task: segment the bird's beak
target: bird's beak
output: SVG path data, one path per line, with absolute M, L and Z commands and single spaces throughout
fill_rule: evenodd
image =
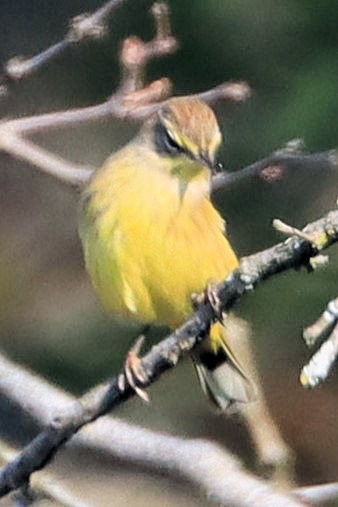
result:
M 224 171 L 223 163 L 215 161 L 217 162 L 214 162 L 212 170 L 214 175 L 215 174 L 223 171 Z

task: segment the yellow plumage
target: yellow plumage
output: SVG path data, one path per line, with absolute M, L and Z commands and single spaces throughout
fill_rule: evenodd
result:
M 224 233 L 224 222 L 210 201 L 209 194 L 211 172 L 209 167 L 220 141 L 218 125 L 210 108 L 200 101 L 189 99 L 172 99 L 165 108 L 148 121 L 134 140 L 107 160 L 103 167 L 98 170 L 83 194 L 80 233 L 84 250 L 86 265 L 94 286 L 105 307 L 112 313 L 142 322 L 166 325 L 172 329 L 181 324 L 192 313 L 191 294 L 202 291 L 209 281 L 219 281 L 226 277 L 239 263 Z M 206 371 L 201 363 L 203 352 L 209 350 L 216 355 L 220 353 L 231 358 L 232 371 L 240 384 L 246 384 L 247 380 L 226 344 L 226 337 L 220 324 L 215 323 L 200 355 L 196 355 L 198 373 L 203 387 L 218 405 L 225 409 L 228 402 L 235 401 L 236 395 L 225 394 L 225 401 L 215 399 L 219 386 L 213 388 L 208 377 L 213 370 Z M 247 389 L 241 385 L 241 394 L 237 395 L 237 399 L 244 402 L 247 395 Z

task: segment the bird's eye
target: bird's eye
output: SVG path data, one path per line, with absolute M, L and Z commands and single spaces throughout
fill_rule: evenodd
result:
M 158 153 L 160 153 L 164 155 L 177 156 L 184 152 L 185 152 L 184 148 L 174 139 L 166 127 L 162 122 L 158 122 L 154 128 L 154 139 L 155 147 Z
M 174 154 L 183 151 L 182 148 L 177 142 L 170 134 L 167 130 L 166 130 L 164 134 L 164 143 L 166 148 L 169 153 Z

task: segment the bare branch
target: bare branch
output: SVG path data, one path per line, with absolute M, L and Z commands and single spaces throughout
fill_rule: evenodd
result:
M 133 120 L 141 120 L 153 114 L 163 103 L 162 98 L 170 93 L 170 86 L 168 80 L 163 78 L 152 83 L 143 89 L 135 91 L 126 96 L 116 93 L 105 102 L 94 106 L 10 120 L 0 123 L 0 149 L 15 157 L 27 162 L 62 181 L 68 184 L 77 186 L 85 185 L 94 169 L 88 167 L 69 162 L 38 146 L 24 139 L 23 136 L 53 129 L 77 126 L 111 117 Z M 239 95 L 236 83 L 222 85 L 201 94 L 192 95 L 198 97 L 206 97 L 211 102 L 223 99 L 230 99 L 233 95 L 236 99 Z M 153 101 L 160 100 L 160 102 L 154 102 L 144 105 L 149 99 Z
M 85 425 L 95 420 L 134 395 L 134 391 L 121 379 L 124 373 L 122 373 L 110 382 L 99 386 L 88 392 L 50 422 L 48 426 L 23 450 L 20 456 L 0 472 L 0 494 L 4 494 L 26 482 L 31 473 L 45 465 L 55 454 L 60 446 Z M 242 259 L 239 266 L 225 281 L 218 285 L 217 293 L 221 303 L 221 311 L 228 312 L 245 293 L 252 290 L 257 284 L 278 273 L 302 266 L 309 266 L 310 259 L 318 254 L 318 252 L 338 241 L 338 211 L 331 211 L 324 217 L 302 229 L 313 238 L 311 243 L 305 239 L 295 236 L 267 250 Z M 147 374 L 148 380 L 145 385 L 152 383 L 167 370 L 175 366 L 180 359 L 184 356 L 205 337 L 212 322 L 217 318 L 212 305 L 208 302 L 200 307 L 186 323 L 153 348 L 142 360 L 143 369 Z
M 145 69 L 149 62 L 153 59 L 169 55 L 175 52 L 178 47 L 178 43 L 175 37 L 171 35 L 170 12 L 168 5 L 164 2 L 155 2 L 151 9 L 151 13 L 154 19 L 155 27 L 155 36 L 150 42 L 144 42 L 138 37 L 133 36 L 128 38 L 123 42 L 122 49 L 120 53 L 120 63 L 122 67 L 122 79 L 119 88 L 119 93 L 126 95 L 144 88 Z
M 77 185 L 87 181 L 93 169 L 68 162 L 48 151 L 40 148 L 31 142 L 23 140 L 24 135 L 40 132 L 52 128 L 73 126 L 109 117 L 125 117 L 139 107 L 152 101 L 162 100 L 169 96 L 172 89 L 168 79 L 160 79 L 146 86 L 143 85 L 143 77 L 147 63 L 153 58 L 170 54 L 175 51 L 177 44 L 176 40 L 171 34 L 169 14 L 169 10 L 165 3 L 157 2 L 152 8 L 156 31 L 154 39 L 146 43 L 134 37 L 126 40 L 120 58 L 122 69 L 122 80 L 118 91 L 102 104 L 75 110 L 31 117 L 20 120 L 5 121 L 0 126 L 0 150 L 5 151 L 11 155 L 27 162 L 68 184 Z M 93 38 L 102 37 L 107 18 L 118 5 L 122 4 L 126 0 L 113 0 L 106 3 L 92 15 L 86 14 L 77 17 L 72 20 L 71 27 L 64 41 L 50 48 L 31 60 L 13 59 L 7 66 L 7 74 L 16 79 L 21 78 L 48 61 L 69 45 L 89 37 Z M 0 92 L 4 92 L 3 86 Z
M 314 346 L 317 341 L 321 338 L 324 338 L 329 335 L 333 328 L 338 322 L 338 298 L 336 298 L 329 302 L 326 308 L 314 324 L 304 329 L 303 337 L 307 345 L 310 347 Z
M 5 121 L 0 124 L 0 149 L 15 157 L 27 162 L 66 183 L 77 186 L 86 183 L 93 169 L 69 162 L 38 146 L 31 142 L 25 141 L 22 137 L 57 128 L 67 128 L 112 117 L 137 121 L 142 121 L 156 111 L 171 94 L 171 82 L 165 77 L 146 85 L 144 81 L 146 65 L 153 59 L 171 54 L 178 48 L 177 40 L 171 33 L 169 8 L 165 2 L 154 2 L 151 11 L 155 25 L 155 37 L 146 43 L 137 37 L 130 37 L 124 41 L 120 55 L 120 62 L 122 69 L 121 81 L 115 93 L 106 101 L 98 105 L 23 118 Z M 107 2 L 99 9 L 92 14 L 85 14 L 78 16 L 72 20 L 70 29 L 64 40 L 29 60 L 17 57 L 8 62 L 6 69 L 7 78 L 18 80 L 26 76 L 40 67 L 62 52 L 70 45 L 88 38 L 99 38 L 103 36 L 108 16 L 126 0 L 112 0 Z M 246 83 L 226 83 L 213 89 L 195 96 L 212 103 L 218 100 L 230 100 L 240 102 L 246 100 L 250 94 L 250 89 Z
M 326 484 L 302 487 L 295 490 L 296 495 L 306 501 L 310 502 L 315 505 L 322 505 L 330 501 L 336 500 L 338 497 L 338 483 L 330 483 Z
M 168 79 L 162 78 L 148 85 L 144 85 L 146 65 L 153 59 L 173 53 L 177 47 L 177 41 L 171 34 L 168 6 L 160 1 L 153 5 L 152 12 L 155 22 L 155 37 L 146 43 L 134 36 L 124 41 L 120 57 L 122 72 L 121 83 L 116 92 L 104 103 L 88 107 L 19 119 L 5 121 L 0 126 L 0 149 L 15 157 L 25 161 L 66 183 L 80 186 L 88 181 L 93 169 L 85 166 L 70 163 L 27 140 L 24 136 L 51 129 L 75 126 L 105 118 L 115 117 L 135 121 L 142 121 L 163 105 L 171 93 L 171 84 Z M 0 491 L 6 492 L 26 482 L 32 472 L 42 467 L 53 457 L 59 447 L 87 423 L 95 420 L 111 408 L 134 394 L 128 386 L 122 389 L 115 378 L 111 383 L 100 386 L 69 405 L 69 409 L 60 408 L 60 415 L 51 421 L 46 419 L 47 428 L 11 463 L 0 473 Z M 110 0 L 92 14 L 83 14 L 73 19 L 65 39 L 30 59 L 15 58 L 6 64 L 7 79 L 19 80 L 33 72 L 69 47 L 87 38 L 100 38 L 104 36 L 107 18 L 124 0 Z M 151 382 L 173 365 L 202 338 L 215 316 L 211 307 L 207 305 L 197 311 L 193 318 L 184 326 L 152 350 L 143 360 Z M 286 166 L 291 167 L 301 159 L 304 164 L 320 163 L 332 167 L 337 167 L 337 155 L 334 151 L 323 154 L 305 155 L 294 149 L 277 152 L 270 157 L 236 173 L 219 175 L 214 178 L 213 189 L 223 188 L 243 178 L 255 176 L 271 181 L 282 176 Z M 306 264 L 324 245 L 309 240 L 306 236 L 300 248 L 304 250 L 302 258 L 297 258 L 299 245 L 295 244 L 289 264 L 263 275 L 255 272 L 261 265 L 249 262 L 250 274 L 244 261 L 248 262 L 250 258 L 244 259 L 239 270 L 220 289 L 220 295 L 225 298 L 224 309 L 228 310 L 240 296 L 261 280 L 272 274 L 296 265 Z M 230 469 L 235 471 L 234 483 L 239 491 L 234 490 L 233 496 L 226 501 L 231 503 L 235 500 L 238 505 L 261 505 L 270 501 L 276 506 L 280 500 L 270 490 L 247 503 L 250 479 L 256 481 L 236 468 L 231 458 L 226 464 L 230 482 L 225 488 L 233 488 Z M 250 96 L 250 89 L 246 83 L 226 83 L 194 96 L 211 103 L 221 100 L 244 101 Z M 212 490 L 215 497 L 224 500 L 224 491 L 219 497 L 214 492 L 215 482 L 204 483 L 201 476 L 197 481 L 194 475 L 190 479 Z M 284 496 L 283 505 L 301 505 Z M 197 454 L 209 450 L 210 444 L 202 443 L 202 449 L 197 448 Z M 331 230 L 324 247 L 336 240 Z M 265 261 L 274 263 L 276 252 Z M 214 448 L 214 459 L 221 450 Z M 257 432 L 256 438 L 260 442 L 261 435 Z M 247 476 L 237 476 L 237 471 Z M 251 275 L 254 281 L 248 281 Z
M 328 376 L 338 356 L 338 325 L 336 324 L 328 337 L 321 346 L 316 353 L 312 356 L 310 360 L 303 368 L 300 376 L 300 380 L 303 386 L 309 388 L 314 388 L 327 379 Z
M 20 135 L 30 135 L 46 131 L 62 128 L 67 128 L 98 121 L 104 119 L 115 117 L 115 118 L 133 120 L 143 120 L 148 117 L 161 107 L 165 102 L 161 100 L 165 91 L 168 87 L 168 80 L 161 79 L 153 82 L 142 92 L 138 91 L 122 97 L 114 94 L 111 98 L 100 104 L 92 106 L 50 113 L 5 121 L 0 124 L 1 139 L 6 138 L 6 131 Z M 205 92 L 191 95 L 191 97 L 202 98 L 207 98 L 211 104 L 222 99 L 227 99 L 231 100 L 231 93 L 229 93 L 234 87 L 235 83 L 226 83 Z M 152 104 L 144 105 L 148 97 L 150 93 Z M 6 149 L 5 141 L 1 141 L 0 149 Z M 236 92 L 235 97 L 239 96 Z
M 109 18 L 117 8 L 123 4 L 127 0 L 109 0 L 93 13 L 83 13 L 70 20 L 69 25 L 69 29 L 64 38 L 31 58 L 27 58 L 20 56 L 13 57 L 4 65 L 3 74 L 0 78 L 2 95 L 8 92 L 8 86 L 11 82 L 21 80 L 29 76 L 54 59 L 61 55 L 72 46 L 88 39 L 96 40 L 103 38 L 106 32 L 106 25 Z
M 215 191 L 237 184 L 241 181 L 252 178 L 258 178 L 267 181 L 275 181 L 282 178 L 287 170 L 295 170 L 303 168 L 323 170 L 334 169 L 338 169 L 338 155 L 337 150 L 331 150 L 320 153 L 307 154 L 299 151 L 290 151 L 287 146 L 285 149 L 279 150 L 269 156 L 246 167 L 237 171 L 231 172 L 223 172 L 214 176 L 212 182 L 212 190 Z
M 16 158 L 28 162 L 34 166 L 64 182 L 72 185 L 77 186 L 88 180 L 93 172 L 93 168 L 88 167 L 73 163 L 73 164 L 50 152 L 36 145 L 30 141 L 8 131 L 4 129 L 3 131 L 0 125 L 0 146 L 6 151 Z
M 60 484 L 60 482 L 56 477 L 49 473 L 43 472 L 34 477 L 34 481 L 29 485 L 30 495 L 33 491 L 33 498 L 37 492 L 38 493 L 42 494 L 46 497 L 50 498 L 60 503 L 64 507 L 89 507 L 89 506 L 75 497 L 74 497 L 72 493 L 68 491 L 66 486 Z M 9 461 L 15 459 L 18 453 L 18 452 L 1 440 L 0 441 L 0 460 L 5 464 Z M 1 355 L 0 357 L 0 364 L 1 362 Z
M 324 311 L 314 324 L 304 329 L 303 336 L 305 341 L 309 347 L 313 347 L 321 338 L 325 340 L 320 347 L 312 356 L 308 363 L 303 368 L 300 377 L 300 381 L 305 388 L 314 388 L 327 379 L 328 376 L 338 356 L 338 298 L 330 301 Z
M 189 97 L 200 99 L 212 105 L 222 100 L 234 102 L 243 102 L 249 98 L 251 90 L 248 84 L 244 82 L 226 82 L 211 89 L 204 92 L 189 95 Z M 122 117 L 126 119 L 142 121 L 147 118 L 165 104 L 165 100 L 160 102 L 143 106 L 125 113 Z
M 185 439 L 159 433 L 132 425 L 111 417 L 106 416 L 85 428 L 74 437 L 71 446 L 85 446 L 122 460 L 147 467 L 153 470 L 181 476 L 201 489 L 210 499 L 217 503 L 247 507 L 269 505 L 297 507 L 304 504 L 285 493 L 276 492 L 271 486 L 243 471 L 235 458 L 217 444 L 199 439 Z M 48 424 L 51 413 L 57 413 L 74 403 L 75 399 L 36 375 L 0 355 L 0 393 L 14 402 L 41 424 Z

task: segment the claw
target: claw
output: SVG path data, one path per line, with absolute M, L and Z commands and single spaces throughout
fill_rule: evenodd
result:
M 205 291 L 201 292 L 203 293 L 192 293 L 191 296 L 191 303 L 194 310 L 197 310 L 199 306 L 205 304 L 206 302 Z
M 213 309 L 217 320 L 222 322 L 224 318 L 224 313 L 222 310 L 222 304 L 219 298 L 217 291 L 217 282 L 208 282 L 207 286 L 203 292 L 198 294 L 194 293 L 191 295 L 191 299 L 193 307 L 196 310 L 200 305 L 204 304 L 209 303 Z
M 206 291 L 206 296 L 207 300 L 210 304 L 211 305 L 218 320 L 222 322 L 224 318 L 224 313 L 222 310 L 222 304 L 217 292 L 217 284 L 214 282 L 210 282 L 207 284 Z
M 139 356 L 142 346 L 145 340 L 145 336 L 141 335 L 135 342 L 135 343 L 129 351 L 126 357 L 124 365 L 124 375 L 119 380 L 119 387 L 125 387 L 125 378 L 129 385 L 142 400 L 146 402 L 150 402 L 150 399 L 146 391 L 139 387 L 137 384 L 138 383 L 144 384 L 148 382 L 148 377 L 142 366 Z

